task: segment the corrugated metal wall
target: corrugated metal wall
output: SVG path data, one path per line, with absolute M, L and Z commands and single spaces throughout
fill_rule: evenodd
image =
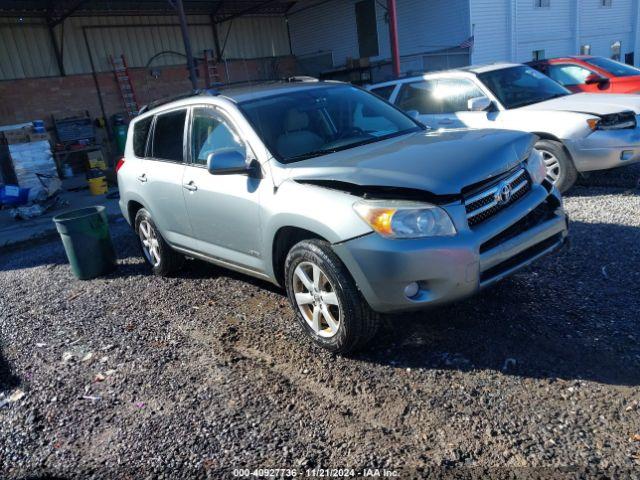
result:
M 151 66 L 184 64 L 184 48 L 179 26 L 159 26 L 163 24 L 177 24 L 177 17 L 171 16 L 124 17 L 71 17 L 54 30 L 59 44 L 63 44 L 64 67 L 67 74 L 89 73 L 91 69 L 83 36 L 83 26 L 86 30 L 96 71 L 110 71 L 109 56 L 124 54 L 130 67 L 145 67 L 153 56 L 164 51 L 173 51 L 179 54 L 165 54 L 155 59 Z M 50 37 L 44 24 L 35 19 L 0 18 L 0 80 L 59 75 L 58 68 Z M 255 58 L 290 54 L 286 23 L 282 17 L 241 17 L 217 26 L 221 44 L 227 41 L 224 54 L 225 58 Z M 201 56 L 204 49 L 214 49 L 213 30 L 208 16 L 189 16 L 188 20 L 192 47 L 195 56 Z

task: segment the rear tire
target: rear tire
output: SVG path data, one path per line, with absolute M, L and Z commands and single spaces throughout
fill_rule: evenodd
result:
M 348 271 L 326 241 L 314 240 L 303 240 L 292 247 L 285 261 L 285 286 L 290 302 L 296 313 L 296 317 L 303 329 L 316 344 L 334 353 L 347 353 L 364 346 L 375 336 L 379 326 L 379 316 L 372 311 L 358 290 L 354 281 Z
M 565 192 L 573 186 L 577 179 L 578 174 L 576 169 L 570 156 L 561 142 L 550 140 L 541 140 L 536 143 L 535 148 L 541 152 L 547 168 L 547 179 L 553 183 L 561 192 Z
M 185 259 L 183 255 L 172 249 L 162 236 L 153 221 L 150 214 L 146 209 L 142 208 L 137 213 L 135 219 L 135 231 L 138 236 L 139 243 L 144 259 L 151 267 L 154 274 L 160 276 L 168 276 L 178 271 L 182 266 Z

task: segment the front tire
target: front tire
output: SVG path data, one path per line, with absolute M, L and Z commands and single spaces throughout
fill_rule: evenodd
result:
M 285 261 L 285 285 L 289 299 L 296 313 L 296 317 L 303 329 L 316 344 L 334 353 L 347 353 L 363 346 L 375 335 L 378 329 L 378 315 L 373 312 L 362 297 L 348 271 L 326 241 L 318 240 L 304 240 L 295 245 L 290 251 Z
M 135 219 L 135 231 L 138 235 L 139 243 L 143 256 L 148 264 L 150 265 L 154 274 L 160 276 L 167 276 L 173 274 L 181 268 L 184 262 L 184 256 L 173 250 L 164 239 L 157 228 L 150 214 L 146 209 L 142 208 L 137 213 Z
M 561 142 L 549 140 L 541 140 L 536 143 L 535 148 L 541 152 L 547 169 L 547 179 L 555 185 L 561 192 L 565 192 L 573 186 L 577 179 L 578 174 L 571 158 Z

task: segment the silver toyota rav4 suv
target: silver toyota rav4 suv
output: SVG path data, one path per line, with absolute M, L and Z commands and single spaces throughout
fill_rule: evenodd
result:
M 488 130 L 431 131 L 379 97 L 346 83 L 277 83 L 205 92 L 151 107 L 131 123 L 124 157 L 117 166 L 121 211 L 137 233 L 144 256 L 156 274 L 165 275 L 178 270 L 185 257 L 198 258 L 284 286 L 302 327 L 316 343 L 334 352 L 346 352 L 363 345 L 375 335 L 380 313 L 423 309 L 467 297 L 522 268 L 561 245 L 567 234 L 567 222 L 558 190 L 545 180 L 546 170 L 540 154 L 533 147 L 535 136 L 523 132 Z

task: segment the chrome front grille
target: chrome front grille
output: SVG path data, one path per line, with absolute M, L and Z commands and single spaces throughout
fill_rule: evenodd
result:
M 527 193 L 531 188 L 531 181 L 526 169 L 522 168 L 506 178 L 493 184 L 492 186 L 475 195 L 465 200 L 465 207 L 469 226 L 472 227 L 490 218 L 504 208 L 512 204 Z

